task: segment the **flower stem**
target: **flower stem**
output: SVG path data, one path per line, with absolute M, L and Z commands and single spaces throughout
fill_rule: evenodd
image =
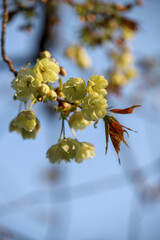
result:
M 73 136 L 74 136 L 75 139 L 77 139 L 77 138 L 73 129 L 74 128 L 70 128 Z
M 63 137 L 65 140 L 65 130 L 64 117 L 62 120 L 63 132 Z
M 32 108 L 37 99 L 35 98 L 34 98 L 29 108 L 29 110 L 30 112 Z
M 67 118 L 67 120 L 68 124 L 72 133 L 72 135 L 73 135 L 76 140 L 77 138 L 73 129 L 72 127 L 71 129 L 69 122 Z
M 62 123 L 60 135 L 59 140 L 60 141 L 62 137 L 62 134 L 64 139 L 65 139 L 65 131 L 64 118 L 62 118 Z

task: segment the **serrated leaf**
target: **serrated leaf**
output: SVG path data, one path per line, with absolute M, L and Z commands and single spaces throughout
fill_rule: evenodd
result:
M 129 138 L 129 135 L 127 131 L 128 130 L 133 131 L 133 130 L 122 125 L 112 116 L 107 116 L 104 118 L 105 124 L 106 142 L 106 153 L 108 148 L 109 136 L 110 136 L 112 143 L 116 152 L 118 156 L 118 160 L 120 165 L 120 156 L 119 158 L 120 146 L 121 142 L 123 142 L 127 147 L 128 145 L 124 138 L 124 133 L 126 133 Z

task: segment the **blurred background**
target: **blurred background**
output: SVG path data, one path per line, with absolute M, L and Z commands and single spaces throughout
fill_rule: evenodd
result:
M 160 234 L 159 222 L 160 218 L 160 144 L 159 140 L 160 128 L 160 63 L 159 55 L 160 49 L 160 20 L 159 16 L 160 6 L 160 1 L 154 0 L 145 0 L 143 6 L 137 6 L 126 15 L 138 22 L 139 28 L 134 37 L 129 43 L 135 58 L 135 65 L 139 72 L 137 78 L 122 87 L 119 94 L 109 91 L 108 105 L 117 108 L 124 108 L 136 104 L 142 104 L 141 108 L 135 109 L 132 115 L 118 115 L 117 119 L 122 124 L 138 132 L 130 132 L 130 138 L 126 138 L 129 148 L 122 144 L 120 153 L 121 165 L 119 165 L 116 153 L 110 142 L 107 155 L 105 155 L 105 131 L 103 121 L 99 121 L 96 129 L 92 126 L 88 127 L 86 131 L 76 133 L 79 140 L 89 142 L 96 146 L 96 157 L 80 164 L 73 162 L 52 165 L 46 158 L 45 153 L 50 146 L 56 143 L 60 133 L 61 125 L 57 115 L 52 109 L 52 104 L 36 104 L 34 109 L 41 124 L 41 129 L 35 140 L 31 139 L 24 140 L 15 132 L 9 132 L 9 124 L 18 113 L 19 101 L 13 101 L 14 92 L 10 85 L 13 78 L 13 73 L 9 71 L 7 64 L 0 57 L 0 183 L 0 239 L 35 240 L 112 240 L 116 239 L 129 240 L 160 240 Z M 10 21 L 7 26 L 6 41 L 6 52 L 13 61 L 14 65 L 17 70 L 28 62 L 35 63 L 40 51 L 45 49 L 49 50 L 56 59 L 67 71 L 66 81 L 69 77 L 83 77 L 86 82 L 94 74 L 107 74 L 111 61 L 106 55 L 107 45 L 90 46 L 86 45 L 88 54 L 92 60 L 92 66 L 88 69 L 82 69 L 64 54 L 69 45 L 76 44 L 80 41 L 79 30 L 81 23 L 72 7 L 64 1 L 55 1 L 52 24 L 48 21 L 52 14 L 45 8 L 46 1 L 22 1 L 35 9 L 30 12 L 20 11 L 15 13 L 15 1 L 9 1 Z M 1 24 L 3 9 L 1 0 L 0 5 Z M 66 129 L 67 137 L 71 136 L 70 130 Z M 117 1 L 122 5 L 127 1 Z M 114 1 L 104 1 L 109 3 Z

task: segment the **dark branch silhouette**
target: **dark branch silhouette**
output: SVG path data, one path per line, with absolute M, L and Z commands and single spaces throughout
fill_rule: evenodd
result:
M 8 21 L 8 0 L 3 0 L 3 15 L 2 28 L 1 43 L 1 48 L 3 60 L 8 64 L 10 71 L 12 71 L 16 77 L 17 73 L 17 72 L 13 65 L 12 61 L 9 59 L 5 51 L 5 37 L 6 29 Z

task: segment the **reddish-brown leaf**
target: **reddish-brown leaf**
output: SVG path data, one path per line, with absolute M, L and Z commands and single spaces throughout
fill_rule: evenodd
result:
M 106 151 L 107 153 L 108 146 L 108 142 L 109 136 L 110 136 L 112 143 L 116 152 L 118 156 L 118 160 L 120 165 L 119 151 L 120 153 L 120 146 L 121 142 L 122 142 L 128 146 L 128 145 L 124 138 L 124 133 L 126 133 L 128 137 L 129 135 L 127 131 L 128 130 L 132 131 L 133 130 L 122 125 L 112 116 L 106 116 L 104 120 L 105 122 L 106 141 Z
M 134 31 L 137 31 L 138 29 L 138 23 L 126 17 L 121 17 L 121 19 L 122 25 L 127 27 Z
M 122 109 L 113 109 L 109 110 L 109 111 L 120 114 L 131 114 L 135 108 L 140 107 L 142 106 L 140 105 L 134 105 L 128 108 Z

